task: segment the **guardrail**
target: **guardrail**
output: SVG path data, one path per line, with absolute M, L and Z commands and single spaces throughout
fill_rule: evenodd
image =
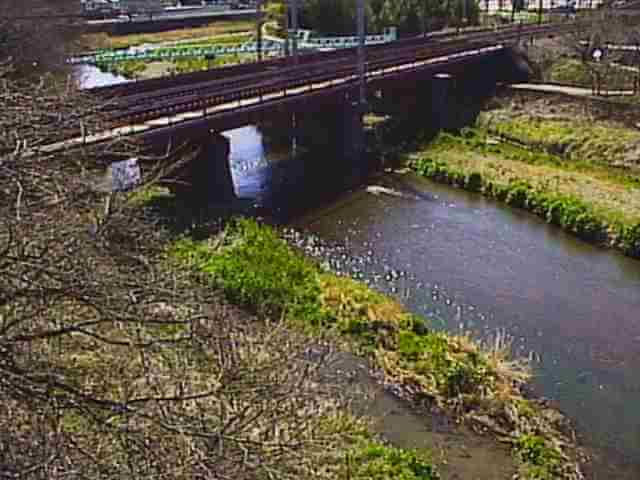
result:
M 141 50 L 138 46 L 125 50 L 104 50 L 78 55 L 67 60 L 69 64 L 90 64 L 94 65 L 121 62 L 134 60 L 149 61 L 160 61 L 169 59 L 192 58 L 205 58 L 209 56 L 217 56 L 258 53 L 258 42 L 248 42 L 240 45 L 214 45 L 198 47 L 151 47 Z M 309 35 L 310 31 L 304 31 L 305 35 L 301 35 L 298 47 L 304 50 L 330 50 L 352 48 L 358 45 L 359 40 L 356 36 L 333 37 L 314 37 Z M 375 45 L 389 43 L 397 39 L 396 31 L 394 27 L 381 35 L 370 35 L 365 38 L 365 45 Z M 280 41 L 264 40 L 260 49 L 264 53 L 283 53 L 285 40 Z

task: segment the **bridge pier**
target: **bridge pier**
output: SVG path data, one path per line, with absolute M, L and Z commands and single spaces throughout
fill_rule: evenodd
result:
M 212 133 L 209 135 L 201 136 L 196 139 L 191 140 L 193 147 L 193 157 L 178 169 L 168 186 L 176 196 L 183 197 L 196 204 L 218 204 L 229 203 L 236 198 L 232 175 L 229 162 L 230 142 L 227 138 L 220 134 Z
M 339 121 L 334 124 L 336 127 L 335 136 L 337 153 L 358 168 L 366 168 L 365 151 L 365 140 L 362 108 L 357 104 L 353 104 L 346 102 L 339 113 Z
M 365 148 L 365 140 L 362 110 L 347 98 L 342 103 L 320 104 L 306 109 L 280 115 L 271 115 L 269 119 L 259 126 L 264 135 L 264 141 L 271 149 L 286 146 L 291 147 L 294 143 L 301 152 L 310 152 L 326 156 L 341 162 L 345 160 L 357 165 L 363 160 Z
M 451 127 L 451 118 L 453 117 L 451 109 L 452 107 L 452 97 L 454 86 L 454 80 L 452 75 L 445 73 L 439 73 L 434 75 L 430 83 L 431 88 L 430 93 L 429 110 L 432 128 L 436 131 L 443 130 Z

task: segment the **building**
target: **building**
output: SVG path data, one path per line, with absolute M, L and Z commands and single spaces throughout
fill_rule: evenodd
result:
M 119 4 L 118 0 L 80 0 L 82 11 L 86 13 L 105 12 L 110 12 L 117 11 L 119 8 L 118 4 Z
M 556 9 L 562 9 L 573 6 L 576 9 L 598 8 L 605 0 L 516 0 L 517 3 L 522 2 L 524 9 L 532 11 L 537 10 L 541 7 L 546 11 Z M 498 11 L 510 11 L 513 7 L 512 0 L 478 0 L 481 11 L 497 12 Z

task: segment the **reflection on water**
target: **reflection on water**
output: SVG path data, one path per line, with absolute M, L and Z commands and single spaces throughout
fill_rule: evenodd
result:
M 89 65 L 79 65 L 74 68 L 74 76 L 78 82 L 81 89 L 86 89 L 125 83 L 131 81 L 123 77 L 107 72 L 103 72 L 95 66 Z
M 297 218 L 295 224 L 319 234 L 322 238 L 347 245 L 351 255 L 376 255 L 378 262 L 360 267 L 365 276 L 384 279 L 390 268 L 408 272 L 405 276 L 392 275 L 384 287 L 401 295 L 401 299 L 411 310 L 440 319 L 445 328 L 470 330 L 482 335 L 503 327 L 515 337 L 515 348 L 523 355 L 537 357 L 535 387 L 538 393 L 557 401 L 560 408 L 575 420 L 587 443 L 607 450 L 607 456 L 597 461 L 593 478 L 640 479 L 640 340 L 640 262 L 587 245 L 528 214 L 508 208 L 471 194 L 405 175 L 391 175 L 377 182 L 386 185 L 341 196 L 342 200 Z M 230 132 L 232 165 L 238 195 L 252 198 L 281 212 L 298 211 L 302 199 L 342 184 L 343 176 L 339 162 L 326 163 L 323 158 L 272 162 L 257 129 L 250 127 Z M 391 190 L 405 195 L 385 194 Z
M 271 215 L 281 222 L 309 207 L 309 201 L 318 204 L 337 195 L 357 183 L 359 173 L 350 165 L 330 153 L 312 154 L 303 147 L 298 146 L 292 155 L 290 147 L 284 146 L 274 147 L 268 151 L 261 133 L 257 127 L 249 126 L 222 133 L 231 140 L 230 155 L 230 164 L 237 196 L 243 199 L 253 199 L 262 209 L 268 209 Z M 289 145 L 295 144 L 293 137 Z

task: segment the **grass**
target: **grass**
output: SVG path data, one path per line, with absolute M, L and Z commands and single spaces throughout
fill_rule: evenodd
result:
M 524 474 L 531 478 L 538 480 L 552 480 L 561 475 L 561 466 L 562 462 L 561 453 L 542 437 L 537 435 L 530 435 L 526 434 L 519 437 L 515 447 L 518 456 L 524 464 L 523 468 Z
M 397 302 L 351 279 L 336 276 L 313 263 L 280 239 L 276 231 L 251 220 L 235 220 L 218 237 L 199 242 L 185 237 L 176 242 L 170 250 L 171 257 L 183 264 L 203 273 L 213 286 L 221 289 L 230 301 L 266 318 L 281 318 L 291 326 L 333 339 L 370 359 L 389 381 L 403 386 L 454 414 L 469 419 L 489 415 L 500 431 L 505 431 L 517 454 L 520 432 L 527 431 L 549 438 L 564 438 L 558 429 L 546 422 L 535 402 L 524 403 L 520 389 L 529 376 L 528 367 L 523 363 L 509 358 L 509 344 L 502 338 L 489 346 L 480 344 L 465 336 L 456 336 L 432 330 L 428 320 L 409 313 Z M 435 478 L 429 469 L 408 454 L 397 451 L 380 451 L 377 447 L 360 452 L 354 459 L 368 458 L 374 462 L 368 466 L 356 467 L 362 478 Z M 381 473 L 371 473 L 369 466 L 383 464 Z M 392 475 L 389 465 L 401 461 L 402 466 Z M 530 457 L 519 456 L 525 473 Z M 523 411 L 522 404 L 528 407 L 528 415 L 504 413 Z M 575 478 L 568 474 L 558 478 Z
M 506 140 L 513 140 L 534 150 L 541 151 L 576 162 L 613 166 L 623 164 L 628 156 L 640 146 L 640 132 L 601 121 L 596 122 L 555 119 L 546 119 L 532 118 L 525 115 L 512 116 L 508 118 L 483 114 L 480 118 L 480 124 Z
M 255 58 L 255 54 L 234 54 L 230 55 L 219 56 L 212 60 L 200 58 L 192 58 L 176 59 L 172 61 L 172 65 L 167 71 L 179 74 L 205 70 L 212 68 L 241 63 Z M 153 62 L 147 62 L 140 60 L 128 60 L 123 62 L 103 64 L 97 65 L 101 70 L 113 73 L 124 77 L 128 79 L 143 78 L 149 66 L 154 65 L 167 63 L 167 61 Z
M 175 69 L 177 73 L 188 73 L 196 71 L 206 70 L 212 67 L 218 67 L 241 63 L 255 59 L 255 54 L 235 54 L 231 55 L 219 56 L 211 61 L 204 59 L 192 58 L 194 59 L 179 59 L 174 61 Z
M 622 179 L 617 172 L 610 175 L 599 166 L 586 162 L 574 164 L 556 156 L 490 140 L 484 131 L 468 130 L 461 136 L 442 134 L 423 152 L 411 162 L 413 168 L 421 175 L 491 197 L 515 207 L 528 210 L 585 240 L 617 248 L 629 256 L 640 257 L 640 188 L 633 178 Z
M 375 443 L 369 443 L 351 452 L 347 458 L 346 479 L 376 480 L 436 480 L 441 478 L 427 456 L 415 450 L 400 449 Z
M 165 32 L 126 35 L 122 36 L 111 36 L 105 33 L 91 34 L 84 35 L 82 39 L 83 47 L 88 49 L 113 48 L 125 48 L 145 44 L 161 43 L 195 39 L 201 39 L 214 40 L 210 37 L 220 36 L 225 37 L 234 34 L 250 32 L 255 30 L 255 23 L 250 21 L 220 21 L 198 28 L 178 29 Z
M 600 65 L 593 64 L 589 67 L 579 60 L 571 59 L 565 59 L 554 64 L 549 72 L 549 80 L 553 82 L 578 86 L 591 87 L 593 81 L 592 72 L 597 69 L 601 71 L 603 76 L 603 93 L 606 89 L 615 90 L 630 89 L 633 85 L 633 76 L 627 71 L 614 66 Z
M 141 77 L 143 73 L 147 68 L 148 62 L 140 60 L 130 60 L 122 62 L 98 64 L 97 67 L 102 71 L 108 72 L 129 79 L 135 79 Z

